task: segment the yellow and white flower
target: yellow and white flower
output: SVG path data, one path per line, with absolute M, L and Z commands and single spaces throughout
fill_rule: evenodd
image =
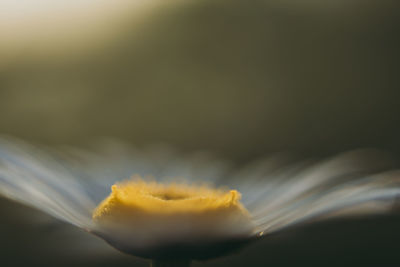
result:
M 227 163 L 201 153 L 183 156 L 167 149 L 138 151 L 116 143 L 110 143 L 97 153 L 70 149 L 62 153 L 49 150 L 42 150 L 19 141 L 11 141 L 3 139 L 0 143 L 0 193 L 9 198 L 39 209 L 100 237 L 117 249 L 130 254 L 151 259 L 171 261 L 182 260 L 185 264 L 191 259 L 205 259 L 221 255 L 248 242 L 265 237 L 274 232 L 296 224 L 334 216 L 386 212 L 392 208 L 400 193 L 400 172 L 393 169 L 393 163 L 380 153 L 364 150 L 350 152 L 320 161 L 299 161 L 284 155 L 276 155 L 239 169 L 231 167 Z

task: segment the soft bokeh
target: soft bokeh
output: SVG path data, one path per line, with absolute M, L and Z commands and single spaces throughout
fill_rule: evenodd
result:
M 103 15 L 104 9 L 96 6 L 79 11 L 79 5 L 57 19 L 47 15 L 44 26 L 37 24 L 18 27 L 1 20 L 7 30 L 0 43 L 6 46 L 0 50 L 0 128 L 1 132 L 43 142 L 60 143 L 77 143 L 99 135 L 123 138 L 136 144 L 165 142 L 187 148 L 203 148 L 220 150 L 229 156 L 253 155 L 278 150 L 296 150 L 339 151 L 360 146 L 378 146 L 398 150 L 400 129 L 398 122 L 400 92 L 398 88 L 398 27 L 399 19 L 396 1 L 258 1 L 251 3 L 244 1 L 205 1 L 175 1 L 151 6 L 138 4 L 111 14 Z M 113 11 L 121 10 L 118 0 Z M 66 24 L 73 30 L 65 31 Z
M 167 143 L 184 150 L 214 150 L 226 158 L 241 162 L 276 151 L 298 151 L 313 155 L 327 154 L 359 147 L 374 147 L 400 154 L 399 26 L 400 22 L 398 1 L 269 0 L 252 1 L 238 0 L 195 0 L 81 1 L 22 1 L 0 0 L 0 133 L 10 135 L 45 144 L 87 144 L 98 137 L 109 136 L 140 146 L 157 143 Z M 273 237 L 262 243 L 257 243 L 237 256 L 212 262 L 208 266 L 239 266 L 292 264 L 375 265 L 399 263 L 396 245 L 400 240 L 398 218 L 386 217 L 361 223 L 357 221 L 328 223 Z M 133 266 L 137 260 L 122 256 L 94 238 L 85 235 L 92 244 L 78 249 L 72 239 L 70 244 L 50 227 L 38 230 L 29 219 L 18 220 L 20 206 L 2 202 L 0 212 L 1 254 L 8 266 L 70 264 L 67 260 L 56 260 L 61 256 L 83 266 Z M 88 250 L 92 246 L 102 246 L 108 252 L 95 257 Z M 64 226 L 70 237 L 80 231 Z M 24 219 L 28 211 L 23 210 L 21 215 Z M 138 266 L 145 266 L 143 261 L 137 261 Z

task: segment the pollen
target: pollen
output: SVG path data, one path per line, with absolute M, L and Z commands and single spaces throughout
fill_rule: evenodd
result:
M 115 184 L 111 188 L 111 194 L 99 204 L 93 213 L 93 219 L 98 226 L 110 233 L 117 239 L 122 239 L 129 243 L 129 240 L 133 239 L 143 245 L 178 243 L 180 244 L 233 238 L 249 234 L 251 226 L 251 217 L 240 201 L 241 195 L 238 191 L 219 189 L 206 185 L 191 185 L 179 183 L 164 184 L 155 182 L 147 182 L 137 176 L 136 178 Z
M 226 191 L 210 188 L 206 186 L 192 186 L 181 184 L 170 184 L 166 185 L 153 182 L 147 183 L 141 180 L 131 180 L 116 184 L 111 187 L 111 194 L 98 207 L 93 214 L 93 220 L 101 220 L 114 217 L 130 217 L 134 215 L 162 215 L 193 214 L 197 214 L 220 211 L 235 210 L 246 213 L 239 201 L 241 197 L 240 193 L 235 190 Z

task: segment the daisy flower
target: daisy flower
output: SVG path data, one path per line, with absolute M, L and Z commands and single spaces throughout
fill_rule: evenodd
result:
M 352 151 L 322 160 L 299 160 L 286 154 L 277 154 L 239 168 L 225 161 L 217 159 L 206 153 L 184 154 L 165 147 L 142 150 L 134 149 L 125 144 L 114 142 L 103 142 L 96 150 L 68 149 L 58 150 L 39 148 L 18 140 L 0 139 L 0 194 L 14 200 L 36 208 L 99 237 L 122 252 L 152 260 L 153 266 L 188 266 L 191 260 L 202 260 L 223 255 L 246 244 L 297 224 L 334 217 L 387 212 L 392 210 L 400 193 L 400 172 L 393 168 L 394 164 L 384 153 L 370 150 Z

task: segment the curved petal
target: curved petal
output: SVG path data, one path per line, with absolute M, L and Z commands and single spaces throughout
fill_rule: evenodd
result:
M 361 213 L 376 213 L 392 207 L 394 202 L 400 195 L 400 171 L 390 171 L 394 166 L 393 162 L 385 154 L 370 150 L 360 150 L 345 153 L 321 162 L 304 161 L 300 162 L 292 162 L 285 166 L 288 161 L 277 160 L 276 156 L 266 162 L 278 162 L 273 169 L 261 171 L 250 168 L 238 173 L 239 178 L 235 176 L 236 188 L 244 194 L 243 202 L 252 214 L 257 226 L 256 233 L 276 231 L 294 224 L 310 220 L 335 216 L 353 215 Z
M 65 148 L 62 153 L 63 161 L 68 165 L 72 172 L 76 171 L 80 176 L 84 176 L 86 180 L 91 181 L 96 185 L 96 188 L 92 188 L 92 194 L 97 203 L 104 199 L 110 192 L 111 186 L 119 181 L 128 179 L 135 175 L 162 182 L 180 181 L 184 183 L 211 183 L 215 184 L 224 177 L 228 171 L 230 166 L 228 162 L 218 159 L 208 152 L 200 152 L 187 154 L 178 152 L 169 146 L 163 145 L 148 147 L 145 149 L 138 149 L 128 144 L 118 141 L 108 139 L 97 142 L 92 149 L 80 149 L 69 147 Z
M 62 220 L 83 228 L 89 228 L 92 226 L 91 217 L 91 211 L 95 206 L 94 202 L 89 197 L 85 186 L 81 183 L 54 157 L 20 141 L 5 139 L 0 140 L 0 193 L 7 197 L 44 211 Z
M 111 186 L 118 181 L 128 179 L 134 175 L 139 175 L 164 182 L 173 181 L 182 181 L 186 183 L 195 183 L 216 182 L 226 171 L 228 164 L 221 160 L 217 160 L 209 153 L 203 152 L 187 155 L 179 153 L 167 146 L 156 146 L 140 150 L 134 148 L 122 142 L 108 139 L 97 142 L 93 149 L 80 149 L 73 147 L 43 150 L 16 139 L 4 138 L 0 140 L 0 194 L 44 211 L 58 218 L 84 228 L 90 229 L 94 227 L 91 218 L 92 212 L 99 202 L 109 195 Z

